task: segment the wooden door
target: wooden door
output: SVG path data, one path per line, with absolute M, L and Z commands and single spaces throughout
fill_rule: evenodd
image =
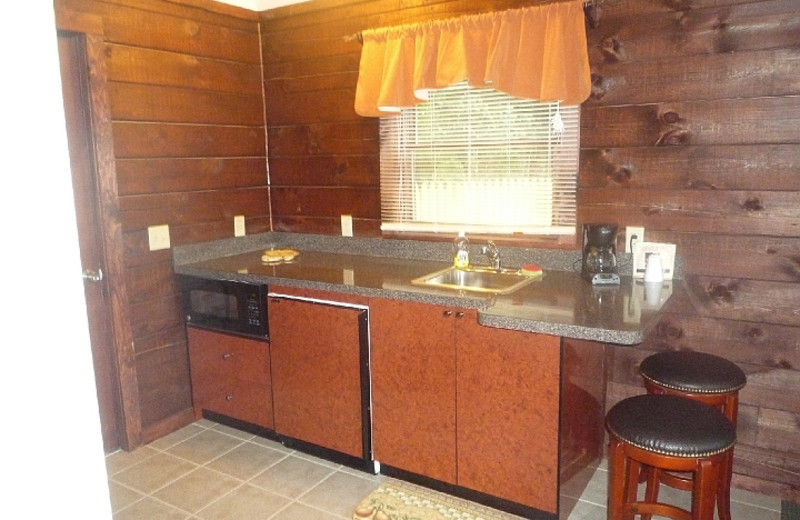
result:
M 96 169 L 87 78 L 88 70 L 84 41 L 80 35 L 60 32 L 58 38 L 63 93 L 77 222 L 87 310 L 104 449 L 108 452 L 121 447 L 120 431 L 122 419 L 119 382 L 117 376 L 113 323 L 107 274 L 99 216 L 98 191 L 95 173 Z
M 373 409 L 373 439 L 375 459 L 383 464 L 453 484 L 456 480 L 455 348 L 454 337 L 455 311 L 440 306 L 374 298 L 370 302 Z
M 484 327 L 478 324 L 475 311 L 466 311 L 467 315 L 459 321 L 456 333 L 457 343 L 457 406 L 458 485 L 555 514 L 558 506 L 558 488 L 560 337 Z
M 272 361 L 275 431 L 280 434 L 359 458 L 366 456 L 364 443 L 365 431 L 362 396 L 363 386 L 369 383 L 362 380 L 362 339 L 366 332 L 366 310 L 283 298 L 271 298 L 269 304 L 270 342 Z

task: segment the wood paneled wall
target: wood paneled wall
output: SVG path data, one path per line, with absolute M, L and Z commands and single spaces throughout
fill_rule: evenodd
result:
M 587 34 L 594 81 L 593 95 L 582 108 L 579 220 L 645 226 L 647 240 L 676 243 L 685 261 L 687 296 L 675 302 L 656 330 L 640 347 L 612 349 L 609 404 L 643 390 L 636 367 L 647 354 L 662 349 L 694 349 L 718 354 L 737 362 L 748 373 L 749 383 L 743 391 L 734 484 L 796 501 L 800 498 L 800 151 L 800 6 L 795 0 L 596 0 Z M 338 234 L 340 213 L 353 214 L 357 235 L 379 235 L 379 170 L 377 121 L 358 117 L 352 109 L 360 49 L 353 35 L 363 29 L 528 5 L 539 2 L 502 0 L 417 2 L 318 0 L 261 13 L 272 200 L 275 229 Z
M 193 420 L 186 342 L 179 289 L 172 270 L 171 250 L 149 251 L 147 226 L 169 224 L 172 246 L 233 236 L 233 216 L 245 215 L 248 233 L 270 230 L 259 25 L 256 13 L 206 0 L 55 0 L 56 10 L 67 16 L 100 18 L 104 45 L 123 244 L 128 302 L 135 354 L 134 360 L 141 414 L 141 442 L 147 442 Z
M 614 349 L 609 403 L 641 391 L 637 368 L 644 356 L 663 349 L 697 349 L 736 361 L 748 374 L 749 383 L 742 392 L 734 484 L 795 500 L 800 498 L 800 277 L 800 96 L 800 4 L 792 0 L 744 1 L 630 2 L 600 2 L 595 28 L 588 30 L 593 76 L 593 95 L 583 106 L 579 209 L 583 220 L 609 219 L 624 224 L 642 224 L 647 240 L 676 243 L 685 263 L 687 296 L 674 302 L 654 333 L 638 349 Z

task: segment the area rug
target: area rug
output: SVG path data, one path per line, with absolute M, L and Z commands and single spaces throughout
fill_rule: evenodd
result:
M 447 519 L 460 520 L 516 520 L 522 518 L 464 500 L 405 482 L 393 479 L 387 479 L 375 490 L 364 498 L 353 513 L 353 520 L 443 520 Z

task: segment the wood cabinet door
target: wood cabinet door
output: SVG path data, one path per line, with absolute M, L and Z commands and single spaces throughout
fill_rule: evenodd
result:
M 455 378 L 454 311 L 445 307 L 401 301 L 375 299 L 370 301 L 372 390 L 373 394 L 373 442 L 375 459 L 384 464 L 449 483 L 456 483 L 455 406 Z
M 189 349 L 192 389 L 195 412 L 198 418 L 204 409 L 267 428 L 273 429 L 273 415 L 270 366 L 269 344 L 266 342 L 188 327 L 187 332 Z
M 457 323 L 457 407 L 458 485 L 549 512 L 558 512 L 558 448 L 559 404 L 560 338 L 551 336 L 479 326 L 473 310 Z
M 271 297 L 269 301 L 269 317 L 275 415 L 275 430 L 281 434 L 360 458 L 364 456 L 362 409 L 361 355 L 361 326 L 359 321 L 367 310 L 289 299 Z

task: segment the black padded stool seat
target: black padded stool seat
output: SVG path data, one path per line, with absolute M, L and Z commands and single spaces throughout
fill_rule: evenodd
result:
M 718 356 L 700 352 L 690 351 L 668 351 L 654 354 L 646 358 L 640 365 L 640 371 L 643 378 L 663 387 L 686 393 L 710 394 L 735 392 L 746 385 L 746 377 L 743 371 L 734 363 Z
M 620 440 L 644 450 L 663 455 L 678 457 L 706 457 L 723 452 L 733 447 L 736 437 L 734 428 L 724 415 L 708 405 L 675 396 L 647 394 L 626 399 L 618 403 L 607 413 L 606 422 L 607 429 Z
M 735 428 L 722 412 L 702 402 L 671 395 L 646 394 L 625 399 L 616 404 L 606 415 L 606 427 L 609 433 L 609 463 L 608 518 L 616 520 L 640 515 L 644 518 L 657 515 L 683 520 L 713 520 L 720 480 L 724 479 L 725 464 L 736 440 Z M 645 496 L 644 500 L 638 500 L 639 475 L 644 467 L 659 472 L 691 472 L 692 510 L 688 511 L 674 505 L 658 502 L 657 495 Z

